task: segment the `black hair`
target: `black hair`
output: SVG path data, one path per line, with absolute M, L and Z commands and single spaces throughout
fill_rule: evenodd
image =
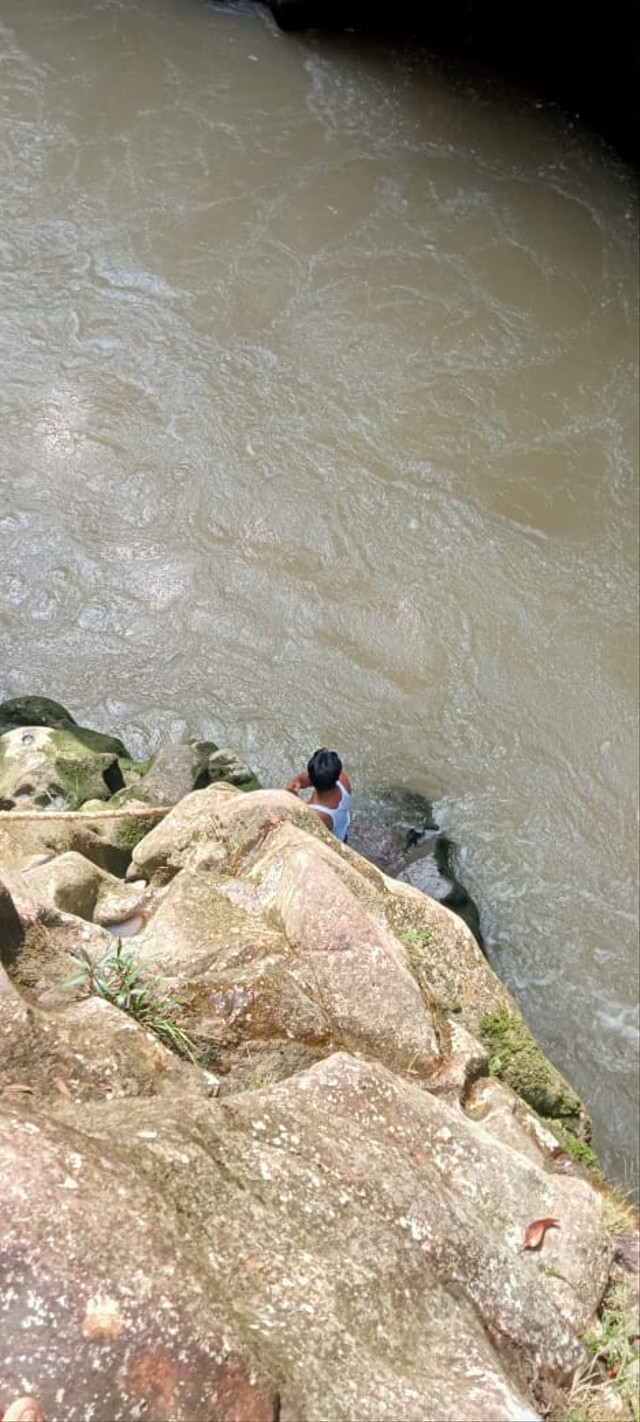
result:
M 307 765 L 307 769 L 311 783 L 316 790 L 323 791 L 331 789 L 338 781 L 342 768 L 342 762 L 337 753 L 326 748 L 320 748 L 314 752 Z

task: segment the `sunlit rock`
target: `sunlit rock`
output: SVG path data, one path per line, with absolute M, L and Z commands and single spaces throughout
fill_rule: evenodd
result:
M 0 735 L 0 809 L 49 808 L 53 809 L 78 808 L 88 799 L 107 800 L 124 782 L 117 755 L 112 751 L 97 750 L 80 739 L 75 729 L 56 729 L 27 725 Z

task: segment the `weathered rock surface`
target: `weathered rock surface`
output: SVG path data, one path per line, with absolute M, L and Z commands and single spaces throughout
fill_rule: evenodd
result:
M 131 1017 L 96 996 L 55 1011 L 44 1011 L 17 991 L 5 971 L 0 968 L 0 1092 L 6 1103 L 14 1093 L 90 1102 L 121 1097 L 163 1095 L 186 1085 L 205 1095 L 212 1094 L 214 1078 L 179 1058 L 148 1031 L 144 1031 Z
M 36 726 L 24 726 L 0 735 L 0 807 L 4 809 L 55 806 L 59 808 L 75 808 L 88 799 L 106 800 L 125 784 L 117 756 L 113 751 L 96 750 L 77 736 L 76 729 L 54 729 Z
M 34 696 L 17 697 L 0 703 L 0 735 L 11 730 L 36 726 L 64 730 L 72 730 L 75 738 L 83 743 L 87 749 L 129 759 L 128 753 L 121 739 L 91 729 L 79 726 L 72 715 L 59 703 L 46 697 Z
M 141 911 L 144 905 L 144 882 L 126 884 L 119 878 L 106 872 L 83 855 L 71 851 L 54 857 L 44 863 L 25 868 L 24 879 L 29 892 L 40 906 L 49 911 L 59 910 L 105 926 L 124 920 Z
M 151 757 L 144 774 L 128 776 L 129 786 L 113 797 L 112 806 L 125 804 L 132 799 L 154 805 L 172 806 L 192 791 L 222 781 L 247 791 L 259 788 L 259 781 L 248 766 L 231 750 L 219 748 L 215 743 L 194 740 L 187 743 L 163 746 Z
M 111 801 L 87 801 L 80 812 L 62 812 L 30 807 L 26 817 L 20 810 L 0 811 L 0 864 L 11 869 L 24 869 L 66 852 L 76 852 L 108 872 L 123 876 L 129 864 L 133 844 L 155 824 L 153 814 L 132 817 L 130 804 L 116 814 L 110 809 Z
M 430 1094 L 401 1081 L 384 1068 L 341 1053 L 275 1087 L 228 1098 L 221 1104 L 176 1086 L 174 1099 L 96 1100 L 88 1112 L 81 1101 L 4 1095 L 0 1131 L 8 1179 L 0 1209 L 7 1270 L 2 1298 L 5 1386 L 15 1394 L 36 1382 L 43 1407 L 74 1422 L 91 1408 L 117 1422 L 145 1403 L 145 1417 L 260 1419 L 438 1419 L 534 1419 L 537 1413 L 526 1401 L 529 1382 L 538 1372 L 567 1377 L 582 1355 L 574 1324 L 597 1306 L 612 1252 L 601 1223 L 599 1196 L 584 1182 L 557 1180 Z M 522 1253 L 522 1237 L 529 1219 L 548 1213 L 552 1198 L 562 1224 L 541 1257 Z M 32 1305 L 26 1329 L 20 1309 L 29 1297 Z
M 133 849 L 126 885 L 70 852 L 7 879 L 10 888 L 39 905 L 36 915 L 46 926 L 56 989 L 72 974 L 73 922 L 77 923 L 77 942 L 98 956 L 105 951 L 101 926 L 140 913 L 142 929 L 132 941 L 138 960 L 182 997 L 190 1032 L 208 1064 L 221 1073 L 227 1090 L 248 1076 L 282 1078 L 340 1047 L 372 1058 L 444 1092 L 466 1089 L 486 1068 L 488 1055 L 480 1040 L 483 1023 L 502 1013 L 517 1034 L 520 1052 L 508 1065 L 518 1067 L 524 1095 L 544 1115 L 556 1116 L 588 1134 L 588 1120 L 578 1096 L 541 1053 L 506 989 L 499 983 L 463 921 L 407 884 L 386 877 L 347 847 L 339 845 L 301 801 L 281 790 L 244 793 L 222 784 L 187 795 Z M 43 949 L 35 933 L 14 969 L 18 981 L 32 993 L 43 993 Z M 460 1048 L 460 1029 L 470 1034 L 474 1045 Z M 459 1041 L 453 1045 L 454 1019 Z
M 536 1422 L 548 1388 L 567 1380 L 585 1355 L 580 1339 L 606 1288 L 615 1248 L 603 1224 L 602 1197 L 588 1180 L 555 1169 L 561 1150 L 550 1128 L 525 1103 L 529 1082 L 542 1112 L 588 1132 L 588 1118 L 578 1097 L 544 1057 L 464 922 L 445 907 L 339 844 L 301 801 L 283 791 L 244 792 L 225 783 L 191 792 L 129 848 L 126 881 L 101 865 L 93 840 L 54 838 L 48 854 L 28 854 L 23 821 L 0 890 L 0 1150 L 5 1175 L 0 1200 L 0 1327 L 4 1354 L 0 1409 L 22 1394 L 34 1395 L 47 1418 L 216 1422 Z M 104 927 L 122 920 L 140 927 L 125 946 L 191 1039 L 197 1060 L 184 1060 L 117 1007 L 68 984 L 83 961 L 100 959 L 115 942 Z M 507 1067 L 520 1057 L 521 1098 L 486 1073 L 500 1023 Z M 523 1250 L 525 1227 L 554 1210 L 558 1223 L 537 1253 Z M 29 825 L 39 835 L 44 813 Z

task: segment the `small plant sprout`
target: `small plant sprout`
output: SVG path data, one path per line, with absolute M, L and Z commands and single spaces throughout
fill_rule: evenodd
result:
M 433 936 L 432 931 L 428 928 L 424 928 L 418 929 L 412 928 L 407 930 L 401 935 L 401 941 L 409 948 L 413 947 L 418 948 L 422 946 L 429 946 L 433 941 Z
M 87 996 L 95 995 L 104 999 L 132 1017 L 180 1055 L 195 1061 L 195 1047 L 187 1032 L 176 1022 L 176 1014 L 181 1005 L 180 1000 L 160 991 L 157 979 L 149 977 L 142 966 L 136 963 L 131 953 L 123 952 L 122 941 L 119 937 L 100 958 L 93 960 L 85 949 L 81 950 L 81 965 L 77 974 L 67 981 L 66 987 L 81 987 Z

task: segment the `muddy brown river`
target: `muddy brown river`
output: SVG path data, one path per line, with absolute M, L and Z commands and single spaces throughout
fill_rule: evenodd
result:
M 461 849 L 461 876 L 478 901 L 490 959 L 516 996 L 542 1045 L 587 1099 L 604 1165 L 631 1192 L 638 1177 L 637 629 L 638 345 L 637 185 L 631 171 L 576 120 L 538 98 L 399 42 L 280 33 L 263 5 L 157 0 L 2 0 L 1 303 L 1 698 L 33 691 L 62 700 L 81 721 L 122 735 L 136 755 L 191 732 L 233 745 L 268 783 L 283 783 L 320 743 L 340 749 L 363 800 L 397 783 L 425 793 Z

